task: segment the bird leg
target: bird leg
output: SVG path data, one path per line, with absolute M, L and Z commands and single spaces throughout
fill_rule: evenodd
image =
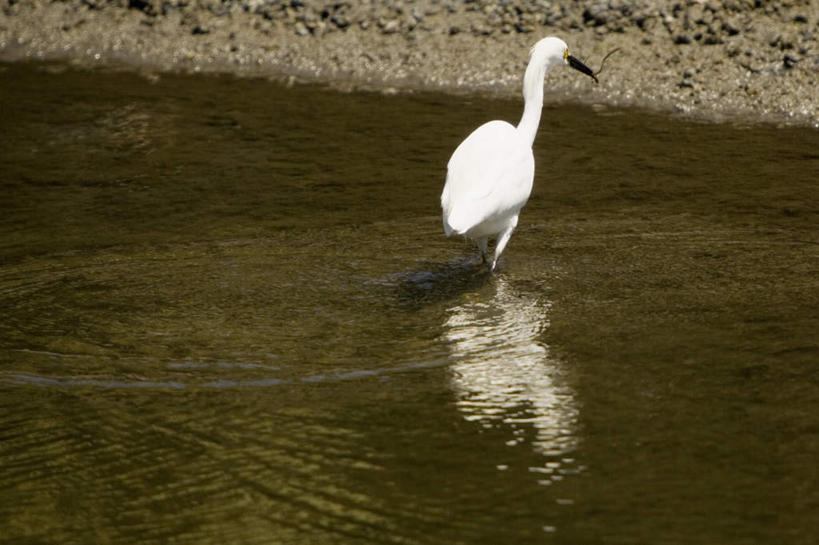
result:
M 490 270 L 494 272 L 499 258 L 511 236 L 517 223 L 517 216 L 514 219 L 506 229 L 499 234 L 495 248 L 494 258 L 491 264 Z
M 484 237 L 476 240 L 476 242 L 480 251 L 483 263 L 487 263 L 487 254 L 488 238 Z

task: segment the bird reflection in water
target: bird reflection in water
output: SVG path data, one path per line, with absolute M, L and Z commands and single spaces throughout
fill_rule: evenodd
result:
M 543 468 L 529 468 L 550 475 L 543 483 L 561 479 L 564 473 L 576 471 L 571 454 L 577 447 L 577 422 L 579 413 L 573 390 L 562 381 L 562 363 L 550 355 L 548 347 L 540 341 L 541 333 L 548 325 L 548 303 L 514 291 L 503 278 L 498 277 L 486 288 L 492 290 L 486 297 L 473 293 L 464 295 L 461 303 L 449 308 L 444 335 L 449 345 L 453 362 L 451 366 L 452 384 L 457 396 L 457 405 L 466 420 L 479 422 L 486 427 L 509 426 L 514 438 L 506 443 L 512 445 L 524 442 L 527 428 L 534 431 L 532 447 L 547 458 Z

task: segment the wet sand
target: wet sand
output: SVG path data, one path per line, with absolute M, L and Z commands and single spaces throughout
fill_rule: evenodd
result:
M 37 1 L 4 2 L 0 24 L 0 60 L 69 60 L 78 64 L 137 67 L 145 71 L 222 72 L 328 82 L 343 88 L 417 89 L 518 94 L 529 46 L 543 35 L 564 37 L 574 54 L 596 69 L 607 52 L 621 48 L 606 65 L 598 85 L 567 70 L 552 71 L 547 80 L 548 100 L 646 107 L 714 120 L 761 121 L 819 127 L 819 0 L 737 2 L 728 0 L 666 2 L 631 0 L 579 3 L 571 0 L 507 2 L 483 0 L 476 2 L 437 1 L 352 3 L 319 1 L 236 0 L 231 2 L 166 0 L 71 0 L 63 2 Z

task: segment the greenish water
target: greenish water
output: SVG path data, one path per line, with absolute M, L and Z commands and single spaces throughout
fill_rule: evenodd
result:
M 600 543 L 813 543 L 819 532 L 819 132 L 806 130 L 699 124 L 636 112 L 547 105 L 535 149 L 537 168 L 534 194 L 494 276 L 481 269 L 472 245 L 443 237 L 438 204 L 447 159 L 459 141 L 485 119 L 518 119 L 518 102 L 417 95 L 344 94 L 309 86 L 287 88 L 265 81 L 73 71 L 50 65 L 4 65 L 0 74 L 0 310 L 0 539 L 10 543 L 394 543 L 399 544 Z

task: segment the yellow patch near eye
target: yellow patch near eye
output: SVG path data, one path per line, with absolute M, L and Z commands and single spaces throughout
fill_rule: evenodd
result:
M 567 48 L 564 52 L 564 60 L 568 60 L 568 58 L 570 55 L 569 51 Z

